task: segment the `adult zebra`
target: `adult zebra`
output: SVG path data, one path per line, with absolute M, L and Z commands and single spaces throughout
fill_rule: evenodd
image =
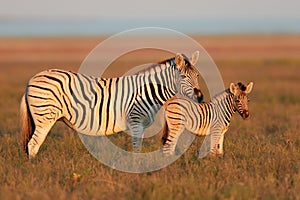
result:
M 196 51 L 189 60 L 184 54 L 178 54 L 174 57 L 151 66 L 147 69 L 130 76 L 126 76 L 115 78 L 97 78 L 78 73 L 54 69 L 40 72 L 30 79 L 21 102 L 21 115 L 23 146 L 25 151 L 30 158 L 35 156 L 51 128 L 57 120 L 61 120 L 78 132 L 89 135 L 108 135 L 124 131 L 129 130 L 132 136 L 133 148 L 140 150 L 142 142 L 142 137 L 144 129 L 152 124 L 156 113 L 164 103 L 168 99 L 178 93 L 182 94 L 190 98 L 202 100 L 202 94 L 199 87 L 198 77 L 199 73 L 194 66 L 197 61 L 200 53 Z
M 211 102 L 207 103 L 196 103 L 185 97 L 180 96 L 176 96 L 167 101 L 164 105 L 165 111 L 165 117 L 166 121 L 163 130 L 162 143 L 163 141 L 163 152 L 166 154 L 174 154 L 177 141 L 181 133 L 186 129 L 196 135 L 201 136 L 210 135 L 210 143 L 209 145 L 211 154 L 223 154 L 223 145 L 224 135 L 229 126 L 231 118 L 236 111 L 245 119 L 249 117 L 248 104 L 248 95 L 251 91 L 253 86 L 252 82 L 246 86 L 241 83 L 235 84 L 231 83 L 230 88 L 212 98 Z

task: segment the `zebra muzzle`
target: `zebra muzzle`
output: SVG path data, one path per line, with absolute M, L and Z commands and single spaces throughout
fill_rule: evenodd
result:
M 247 119 L 249 116 L 250 115 L 248 110 L 244 110 L 242 113 L 242 115 L 243 119 Z
M 194 93 L 196 97 L 197 102 L 199 103 L 203 102 L 204 98 L 203 99 L 203 95 L 200 89 L 196 88 L 194 88 Z

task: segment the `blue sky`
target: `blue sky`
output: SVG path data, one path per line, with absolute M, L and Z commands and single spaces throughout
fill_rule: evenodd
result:
M 111 0 L 107 1 L 95 0 L 80 1 L 68 0 L 27 0 L 23 1 L 17 0 L 2 0 L 0 8 L 0 34 L 13 32 L 17 33 L 20 26 L 20 22 L 27 21 L 50 22 L 64 22 L 97 21 L 94 26 L 108 26 L 107 31 L 110 27 L 113 31 L 144 25 L 149 26 L 165 26 L 169 23 L 175 24 L 169 28 L 179 29 L 188 29 L 180 26 L 187 25 L 191 28 L 198 25 L 194 22 L 201 22 L 198 27 L 206 25 L 209 30 L 214 30 L 219 31 L 221 23 L 225 29 L 238 29 L 247 31 L 251 29 L 264 30 L 268 31 L 265 27 L 270 26 L 269 31 L 280 30 L 285 30 L 293 32 L 300 32 L 300 0 L 237 0 L 171 0 L 153 0 L 149 1 L 137 0 Z M 40 28 L 49 29 L 55 29 L 55 24 L 49 24 L 43 27 L 38 24 L 23 24 L 23 27 L 31 28 L 32 30 Z M 81 29 L 86 27 L 92 30 L 93 23 L 88 27 L 86 24 L 80 27 L 76 23 L 70 26 L 69 31 L 76 32 L 76 28 Z M 106 21 L 115 22 L 110 25 L 116 27 L 111 27 Z M 64 27 L 64 23 L 59 26 Z M 68 27 L 64 28 L 67 31 Z
M 0 19 L 38 19 L 51 20 L 64 19 L 69 20 L 92 19 L 146 19 L 162 19 L 167 20 L 205 18 L 215 19 L 222 18 L 245 18 L 249 19 L 264 18 L 300 18 L 300 0 L 295 0 L 228 0 L 184 0 L 174 0 L 170 1 L 164 0 L 153 0 L 149 1 L 137 0 L 125 0 L 121 1 L 111 0 L 107 1 L 95 0 L 80 1 L 68 0 L 28 0 L 24 1 L 16 0 L 2 0 L 0 8 Z

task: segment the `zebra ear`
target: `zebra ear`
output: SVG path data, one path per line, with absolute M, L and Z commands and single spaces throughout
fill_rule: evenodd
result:
M 199 58 L 199 51 L 195 51 L 192 56 L 191 61 L 190 61 L 192 65 L 195 65 L 197 62 Z
M 235 84 L 233 83 L 231 83 L 230 85 L 230 89 L 229 87 L 231 93 L 234 94 L 235 94 L 236 90 Z
M 176 65 L 178 69 L 182 69 L 184 66 L 185 62 L 183 56 L 179 53 L 177 53 L 175 57 Z
M 247 94 L 251 92 L 253 87 L 253 82 L 250 82 L 247 86 L 246 91 L 245 89 L 245 93 L 247 93 Z

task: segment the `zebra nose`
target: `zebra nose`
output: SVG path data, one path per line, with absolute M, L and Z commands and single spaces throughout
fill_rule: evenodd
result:
M 248 110 L 244 110 L 243 113 L 243 118 L 245 119 L 249 117 L 249 115 L 250 115 Z
M 198 103 L 204 102 L 203 101 L 203 95 L 200 89 L 196 88 L 194 88 L 194 93 L 197 99 Z

